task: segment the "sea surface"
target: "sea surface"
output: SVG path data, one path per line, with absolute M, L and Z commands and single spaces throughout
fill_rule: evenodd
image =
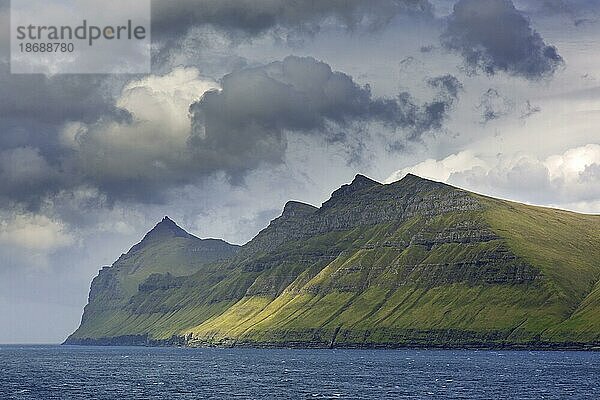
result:
M 600 352 L 570 352 L 439 350 L 314 350 L 282 349 L 213 349 L 54 346 L 0 346 L 0 399 L 30 399 L 34 400 L 75 399 L 323 399 L 347 398 L 352 399 L 418 399 L 441 398 L 464 399 L 548 399 L 579 398 L 600 399 Z

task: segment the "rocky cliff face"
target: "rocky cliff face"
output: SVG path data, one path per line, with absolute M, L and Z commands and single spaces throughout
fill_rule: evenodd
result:
M 147 293 L 172 287 L 178 276 L 188 276 L 232 257 L 238 252 L 239 246 L 232 245 L 221 240 L 209 239 L 200 239 L 188 233 L 175 224 L 170 218 L 166 217 L 142 238 L 142 240 L 131 248 L 126 254 L 122 254 L 112 266 L 103 267 L 91 284 L 88 302 L 84 310 L 80 327 L 72 336 L 88 335 L 103 327 L 108 327 L 107 323 L 116 316 L 131 308 L 130 302 L 137 293 Z
M 595 321 L 592 301 L 600 274 L 600 218 L 533 207 L 483 197 L 447 185 L 410 175 L 386 186 L 358 174 L 351 184 L 342 186 L 319 208 L 299 202 L 287 202 L 281 216 L 240 249 L 219 241 L 200 241 L 166 219 L 111 267 L 103 269 L 93 283 L 82 324 L 69 341 L 75 343 L 130 341 L 195 345 L 288 345 L 313 346 L 494 345 L 540 345 L 573 342 L 588 344 L 600 339 L 600 321 Z
M 432 217 L 446 213 L 478 210 L 482 207 L 468 192 L 443 184 L 408 175 L 400 181 L 390 185 L 384 185 L 358 174 L 351 183 L 343 186 L 332 194 L 331 198 L 324 203 L 320 209 L 303 203 L 291 202 L 287 204 L 281 216 L 275 220 L 249 243 L 243 249 L 249 253 L 269 251 L 279 246 L 286 241 L 295 240 L 329 232 L 350 230 L 357 227 L 368 226 L 389 222 L 400 223 L 418 215 Z

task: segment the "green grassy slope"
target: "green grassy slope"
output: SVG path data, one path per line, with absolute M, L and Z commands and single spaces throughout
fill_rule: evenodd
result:
M 109 312 L 111 320 L 95 318 L 89 329 L 76 332 L 78 338 L 106 338 L 130 335 L 147 335 L 153 339 L 182 338 L 176 342 L 191 345 L 222 344 L 326 346 L 398 346 L 529 345 L 600 342 L 600 216 L 584 215 L 488 198 L 410 175 L 398 182 L 384 186 L 359 175 L 352 184 L 341 187 L 320 209 L 292 201 L 280 216 L 229 260 L 198 269 L 192 276 L 152 275 L 139 285 L 139 290 L 123 304 Z
M 529 266 L 509 252 L 502 238 L 472 243 L 445 243 L 429 247 L 425 244 L 417 243 L 403 247 L 390 244 L 401 242 L 401 238 L 410 235 L 410 229 L 416 227 L 435 237 L 453 224 L 473 223 L 474 213 L 441 217 L 428 223 L 417 217 L 399 226 L 376 226 L 362 232 L 346 251 L 312 276 L 308 273 L 302 275 L 278 296 L 246 296 L 225 312 L 189 330 L 198 343 L 228 343 L 238 341 L 254 343 L 275 342 L 302 342 L 316 345 L 391 344 L 482 343 L 490 340 L 520 342 L 533 340 L 543 326 L 561 321 L 565 306 L 558 296 L 547 286 L 539 269 Z
M 487 198 L 483 199 L 490 206 L 486 216 L 496 231 L 507 238 L 511 247 L 525 259 L 540 267 L 552 286 L 564 303 L 563 321 L 556 325 L 548 327 L 542 334 L 542 339 L 550 341 L 600 342 L 600 265 L 600 216 L 579 214 L 560 210 L 535 207 Z
M 215 305 L 198 310 L 194 303 L 197 299 L 188 292 L 182 297 L 181 285 L 184 281 L 199 286 L 191 279 L 180 279 L 198 273 L 208 276 L 219 276 L 219 263 L 234 256 L 240 248 L 220 240 L 210 239 L 202 240 L 184 231 L 166 217 L 126 254 L 122 255 L 112 266 L 103 268 L 92 283 L 88 303 L 85 308 L 80 327 L 70 336 L 69 340 L 144 334 L 164 334 L 185 321 L 202 320 L 221 309 Z M 163 282 L 170 281 L 167 286 L 152 283 L 153 279 Z M 171 296 L 168 290 L 156 291 L 158 287 L 179 292 Z M 182 310 L 184 304 L 193 304 L 192 310 L 188 309 Z M 202 280 L 206 285 L 210 285 L 211 280 Z M 152 311 L 146 315 L 138 310 Z

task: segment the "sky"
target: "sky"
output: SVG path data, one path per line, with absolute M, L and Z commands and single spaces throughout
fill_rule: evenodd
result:
M 236 245 L 246 243 L 280 213 L 286 201 L 296 200 L 319 206 L 337 188 L 360 173 L 382 182 L 394 182 L 409 172 L 489 195 L 532 204 L 600 214 L 600 7 L 596 0 L 297 0 L 192 0 L 154 1 L 152 11 L 152 73 L 133 75 L 10 75 L 8 0 L 0 0 L 0 321 L 0 343 L 60 343 L 78 326 L 92 278 L 102 266 L 111 264 L 166 215 L 200 238 L 221 238 Z

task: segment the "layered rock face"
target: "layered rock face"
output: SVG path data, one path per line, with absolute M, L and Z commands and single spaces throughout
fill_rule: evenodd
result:
M 282 216 L 275 220 L 244 248 L 251 251 L 267 251 L 277 247 L 286 241 L 308 237 L 329 232 L 349 230 L 357 227 L 374 225 L 389 222 L 401 222 L 417 215 L 430 217 L 448 212 L 474 211 L 481 208 L 480 204 L 466 192 L 441 183 L 425 180 L 410 174 L 402 180 L 390 185 L 384 185 L 358 174 L 351 184 L 343 186 L 332 194 L 331 198 L 319 208 L 296 202 L 290 202 L 285 206 Z
M 278 218 L 240 249 L 220 241 L 203 242 L 181 230 L 170 220 L 162 222 L 113 266 L 102 270 L 93 283 L 81 328 L 70 337 L 69 343 L 101 343 L 130 342 L 200 345 L 305 346 L 333 347 L 424 346 L 584 346 L 600 341 L 600 321 L 594 315 L 600 291 L 594 290 L 600 278 L 600 218 L 491 199 L 411 175 L 386 186 L 358 174 L 351 184 L 340 187 L 320 208 L 298 202 L 288 202 Z

